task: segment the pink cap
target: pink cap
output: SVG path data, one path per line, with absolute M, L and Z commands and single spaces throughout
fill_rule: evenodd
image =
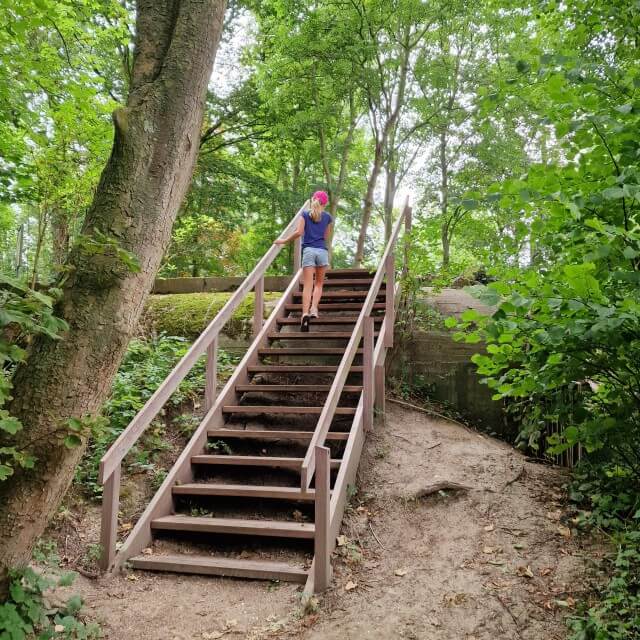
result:
M 313 194 L 312 198 L 313 198 L 317 199 L 320 203 L 320 204 L 324 206 L 327 204 L 328 200 L 328 196 L 326 192 L 322 191 L 317 191 Z

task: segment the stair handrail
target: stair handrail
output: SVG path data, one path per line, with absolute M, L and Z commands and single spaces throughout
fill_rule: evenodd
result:
M 308 490 L 316 468 L 315 447 L 323 447 L 336 410 L 360 342 L 365 333 L 365 323 L 373 324 L 371 313 L 385 275 L 387 276 L 386 287 L 386 309 L 385 314 L 388 320 L 384 336 L 379 335 L 378 339 L 383 338 L 387 347 L 392 346 L 393 342 L 395 279 L 395 261 L 394 250 L 403 222 L 407 233 L 411 226 L 411 210 L 407 198 L 401 214 L 396 222 L 375 274 L 368 293 L 337 371 L 306 452 L 301 469 L 301 490 Z
M 217 338 L 222 329 L 245 299 L 251 290 L 257 287 L 262 292 L 265 272 L 282 250 L 282 246 L 273 244 L 266 252 L 251 272 L 216 315 L 149 399 L 111 446 L 100 461 L 99 480 L 101 484 L 105 483 L 162 408 L 171 395 L 194 366 L 197 361 Z M 298 216 L 308 207 L 308 199 L 302 206 L 279 236 L 281 238 L 294 231 Z M 293 274 L 297 273 L 299 267 L 298 242 L 294 248 L 294 265 Z
M 100 462 L 98 481 L 103 485 L 101 543 L 103 550 L 101 566 L 107 569 L 113 559 L 119 503 L 121 463 L 131 448 L 138 440 L 201 356 L 207 352 L 205 396 L 205 409 L 209 409 L 214 404 L 217 369 L 217 346 L 219 333 L 253 288 L 255 295 L 253 330 L 255 335 L 261 330 L 263 323 L 264 278 L 267 269 L 274 261 L 282 249 L 282 245 L 271 245 L 254 268 L 181 359 L 103 456 Z M 294 231 L 298 218 L 309 204 L 307 199 L 278 237 L 284 237 Z M 299 237 L 294 244 L 293 277 L 297 277 L 301 262 L 301 241 Z

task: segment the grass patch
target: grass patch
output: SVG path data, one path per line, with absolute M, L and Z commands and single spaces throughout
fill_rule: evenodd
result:
M 142 321 L 145 328 L 156 333 L 183 337 L 191 339 L 197 338 L 230 298 L 233 293 L 223 292 L 199 293 L 156 295 L 149 296 Z M 223 330 L 226 335 L 233 338 L 248 338 L 251 334 L 254 303 L 254 294 L 250 293 L 238 308 Z M 265 292 L 265 301 L 278 300 L 282 294 L 278 292 Z M 265 318 L 269 315 L 265 312 Z

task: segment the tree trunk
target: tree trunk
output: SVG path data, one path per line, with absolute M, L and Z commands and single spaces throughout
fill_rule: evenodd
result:
M 27 363 L 18 369 L 14 377 L 14 399 L 9 409 L 25 426 L 8 444 L 31 451 L 37 458 L 34 470 L 18 470 L 9 482 L 0 483 L 0 598 L 7 585 L 7 568 L 28 563 L 33 545 L 62 501 L 87 443 L 69 450 L 62 443 L 66 421 L 71 417 L 94 416 L 100 411 L 133 331 L 169 240 L 173 223 L 191 179 L 198 149 L 205 96 L 222 27 L 225 0 L 138 0 L 135 51 L 130 92 L 126 106 L 114 112 L 115 136 L 112 150 L 83 227 L 84 242 L 76 244 L 69 257 L 70 274 L 55 312 L 69 323 L 69 329 L 60 341 L 41 337 L 33 343 Z M 134 274 L 103 236 L 118 242 L 121 248 L 137 257 L 141 270 Z M 87 236 L 95 243 L 88 248 Z
M 365 242 L 373 205 L 373 197 L 375 188 L 383 163 L 383 154 L 382 152 L 383 146 L 381 142 L 376 142 L 373 167 L 367 184 L 367 188 L 364 199 L 361 223 L 354 262 L 354 267 L 360 267 L 364 256 Z
M 448 168 L 446 152 L 447 148 L 447 134 L 445 130 L 440 133 L 439 154 L 439 159 L 441 178 L 441 201 L 442 231 L 441 236 L 443 256 L 442 261 L 442 268 L 447 269 L 450 263 L 450 247 L 448 211 L 448 202 L 449 198 L 448 185 Z
M 51 219 L 51 226 L 53 263 L 55 274 L 59 273 L 67 257 L 69 251 L 70 233 L 68 217 L 63 211 L 56 209 L 53 213 Z

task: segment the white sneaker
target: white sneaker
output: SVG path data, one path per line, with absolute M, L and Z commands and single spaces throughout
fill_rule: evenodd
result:
M 310 316 L 313 318 L 318 318 L 319 315 L 318 310 L 317 308 L 313 307 L 311 307 L 310 312 Z

